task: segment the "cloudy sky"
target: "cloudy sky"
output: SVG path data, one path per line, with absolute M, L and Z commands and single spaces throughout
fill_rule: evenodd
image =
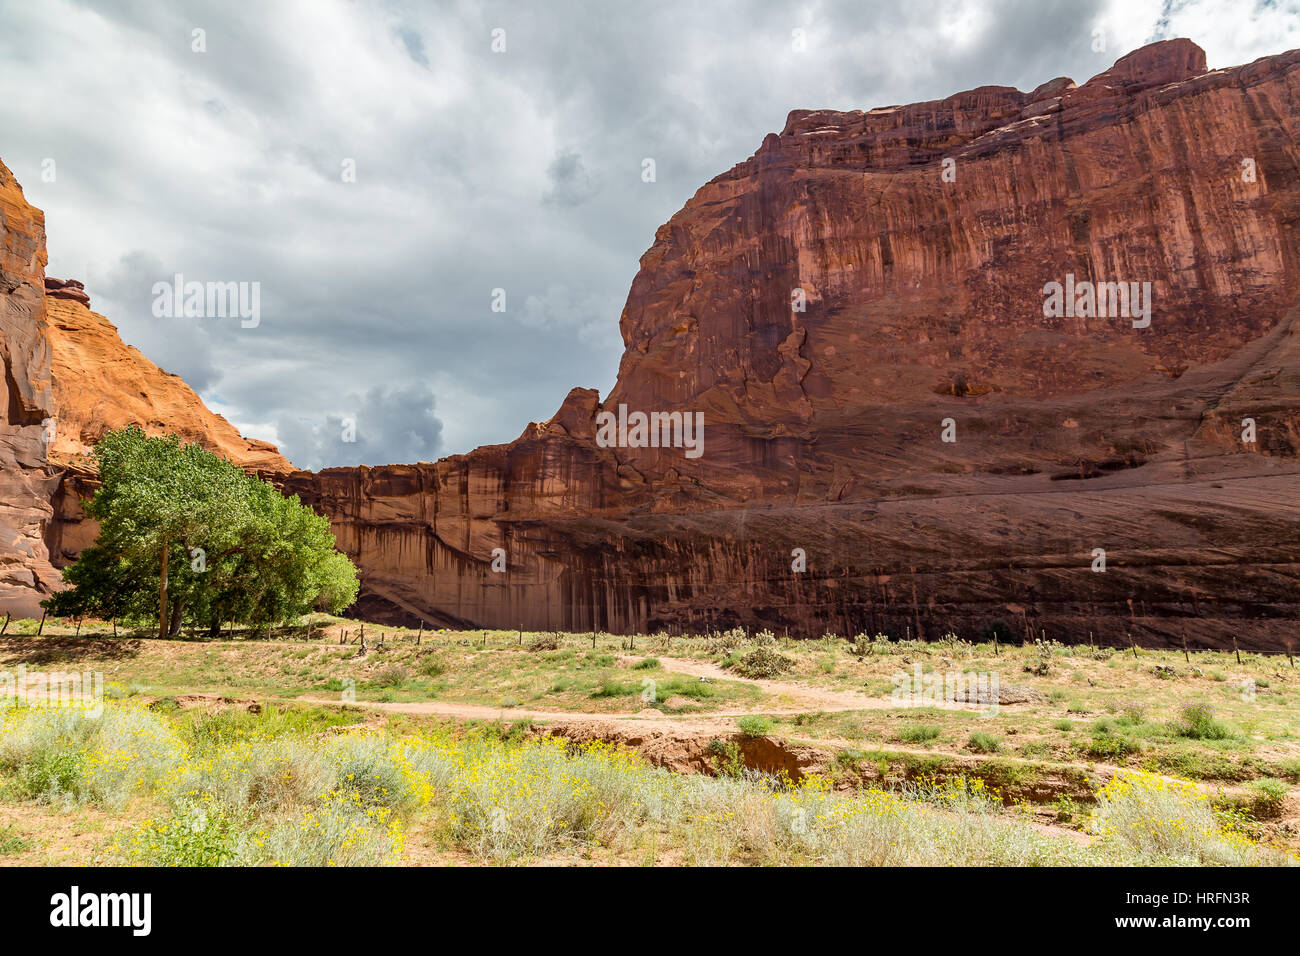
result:
M 984 84 L 1032 87 L 1062 73 L 1082 82 L 1144 42 L 1185 35 L 1206 48 L 1211 68 L 1232 65 L 1300 46 L 1300 0 L 1006 0 L 1002 2 L 677 2 L 311 0 L 244 4 L 166 0 L 0 0 L 0 155 L 47 217 L 50 275 L 85 280 L 94 307 L 117 324 L 125 340 L 186 381 L 247 434 L 273 441 L 300 467 L 426 460 L 517 437 L 529 421 L 547 419 L 574 385 L 610 389 L 622 348 L 617 319 L 640 257 L 661 225 L 707 180 L 748 157 L 794 108 L 858 109 L 937 98 Z M 238 319 L 154 317 L 152 287 L 179 273 L 188 280 L 260 282 L 261 323 L 245 329 Z M 492 311 L 493 289 L 505 290 L 505 311 Z M 646 158 L 655 160 L 655 182 L 641 178 Z M 355 441 L 344 441 L 343 419 L 355 420 Z

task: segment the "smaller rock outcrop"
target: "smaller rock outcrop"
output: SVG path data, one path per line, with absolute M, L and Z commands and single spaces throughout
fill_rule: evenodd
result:
M 46 297 L 65 299 L 79 302 L 89 307 L 89 296 L 84 289 L 84 284 L 77 280 L 63 280 L 47 277 L 43 280 Z

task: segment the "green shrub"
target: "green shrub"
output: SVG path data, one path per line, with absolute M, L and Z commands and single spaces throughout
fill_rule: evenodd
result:
M 1087 756 L 1098 759 L 1119 759 L 1141 751 L 1142 747 L 1140 742 L 1131 736 L 1107 733 L 1102 733 L 1093 737 L 1084 750 Z
M 1251 810 L 1257 818 L 1266 819 L 1277 817 L 1282 814 L 1283 803 L 1289 790 L 1288 785 L 1283 781 L 1272 778 L 1265 778 L 1251 782 L 1248 786 L 1252 800 Z
M 0 855 L 10 855 L 22 852 L 28 849 L 33 845 L 33 841 L 22 833 L 14 828 L 12 824 L 8 824 L 0 828 Z
M 762 679 L 776 677 L 789 671 L 794 665 L 794 660 L 767 647 L 760 647 L 743 655 L 732 665 L 737 672 L 750 679 Z
M 719 775 L 738 778 L 742 776 L 744 769 L 744 762 L 738 746 L 735 742 L 715 739 L 710 742 L 709 751 L 713 757 L 715 770 Z
M 912 724 L 903 728 L 899 732 L 899 738 L 905 742 L 917 744 L 930 742 L 938 738 L 941 734 L 941 728 L 933 725 Z
M 773 724 L 772 720 L 762 715 L 745 715 L 736 720 L 741 734 L 748 738 L 756 738 L 765 736 L 772 730 Z
M 1232 733 L 1228 726 L 1214 716 L 1213 708 L 1207 702 L 1186 702 L 1181 706 L 1179 716 L 1174 725 L 1175 734 L 1192 739 L 1219 740 L 1230 738 Z
M 154 866 L 177 866 L 196 867 L 228 865 L 237 862 L 240 829 L 243 819 L 220 805 L 189 804 L 179 807 L 166 819 L 159 821 L 147 821 L 126 841 L 125 852 L 139 862 Z
M 69 751 L 44 751 L 35 756 L 33 760 L 23 766 L 18 778 L 19 789 L 24 796 L 44 802 L 52 802 L 63 796 L 75 799 L 80 791 L 84 759 L 82 753 Z
M 1055 818 L 1058 823 L 1069 823 L 1073 821 L 1078 811 L 1077 803 L 1068 795 L 1062 794 L 1058 798 L 1055 804 Z
M 432 654 L 427 654 L 420 657 L 416 666 L 418 673 L 425 677 L 434 678 L 441 676 L 445 672 L 446 668 L 438 658 Z
M 680 696 L 697 701 L 703 701 L 715 697 L 719 692 L 715 684 L 708 681 L 687 678 L 679 675 L 673 675 L 666 679 L 657 681 L 656 686 L 659 699 L 664 700 L 672 696 Z M 635 690 L 640 691 L 640 687 L 636 685 Z
M 386 664 L 375 671 L 372 678 L 372 683 L 379 687 L 392 688 L 399 687 L 410 679 L 410 672 L 402 664 Z
M 1000 742 L 992 735 L 983 731 L 975 731 L 970 736 L 967 746 L 973 751 L 981 753 L 997 753 L 1001 748 Z

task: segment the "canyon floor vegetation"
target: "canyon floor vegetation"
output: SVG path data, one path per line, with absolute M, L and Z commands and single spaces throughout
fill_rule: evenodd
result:
M 0 638 L 0 670 L 17 677 L 103 674 L 102 715 L 46 705 L 36 693 L 0 711 L 0 863 L 279 864 L 845 864 L 850 865 L 1295 864 L 1300 846 L 1298 675 L 1285 656 L 1075 646 L 899 641 L 863 635 L 800 642 L 738 631 L 694 636 L 438 631 L 375 626 L 317 613 L 297 627 L 167 639 L 94 620 L 11 621 Z M 963 704 L 899 695 L 917 675 L 997 675 L 997 698 Z

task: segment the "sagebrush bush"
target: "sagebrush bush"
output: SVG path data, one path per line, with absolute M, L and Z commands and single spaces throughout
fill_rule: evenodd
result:
M 1280 852 L 1260 847 L 1217 814 L 1206 797 L 1193 783 L 1139 771 L 1122 771 L 1098 791 L 1090 826 L 1108 848 L 1155 863 L 1194 865 L 1240 865 L 1293 862 Z
M 9 711 L 0 722 L 0 769 L 13 797 L 110 803 L 136 797 L 150 801 L 154 814 L 121 836 L 111 850 L 120 861 L 156 865 L 383 865 L 401 861 L 411 826 L 438 847 L 468 852 L 485 861 L 527 862 L 600 847 L 639 853 L 648 845 L 673 849 L 673 859 L 695 864 L 796 863 L 845 865 L 1248 864 L 1296 862 L 1249 840 L 1238 815 L 1215 810 L 1195 786 L 1152 775 L 1123 773 L 1100 791 L 1090 826 L 1097 839 L 1089 846 L 1004 813 L 1001 798 L 977 779 L 921 780 L 887 790 L 835 793 L 829 778 L 811 774 L 795 782 L 745 770 L 735 741 L 718 741 L 713 775 L 679 775 L 651 765 L 628 748 L 597 742 L 525 738 L 526 724 L 507 730 L 321 733 L 311 712 L 210 717 L 164 716 L 127 705 L 109 704 L 99 721 L 62 711 Z M 1285 785 L 1259 785 L 1260 794 L 1286 793 Z
M 29 796 L 48 799 L 57 798 L 115 808 L 134 795 L 151 792 L 173 773 L 185 749 L 172 724 L 142 707 L 105 704 L 99 717 L 79 708 L 23 708 L 0 711 L 0 769 L 17 770 L 20 785 Z
M 372 683 L 380 687 L 399 687 L 410 679 L 410 672 L 404 665 L 393 663 L 384 665 L 377 669 L 372 676 Z
M 971 733 L 967 745 L 970 750 L 980 753 L 995 753 L 1001 750 L 1000 741 L 990 733 L 983 731 L 976 731 Z
M 1216 718 L 1212 706 L 1206 702 L 1190 701 L 1183 704 L 1180 709 L 1179 716 L 1173 727 L 1178 735 L 1194 739 L 1222 740 L 1231 737 L 1232 733 L 1226 724 Z
M 922 725 L 914 724 L 901 728 L 898 735 L 901 740 L 908 743 L 926 743 L 937 739 L 941 734 L 941 728 L 934 725 Z

